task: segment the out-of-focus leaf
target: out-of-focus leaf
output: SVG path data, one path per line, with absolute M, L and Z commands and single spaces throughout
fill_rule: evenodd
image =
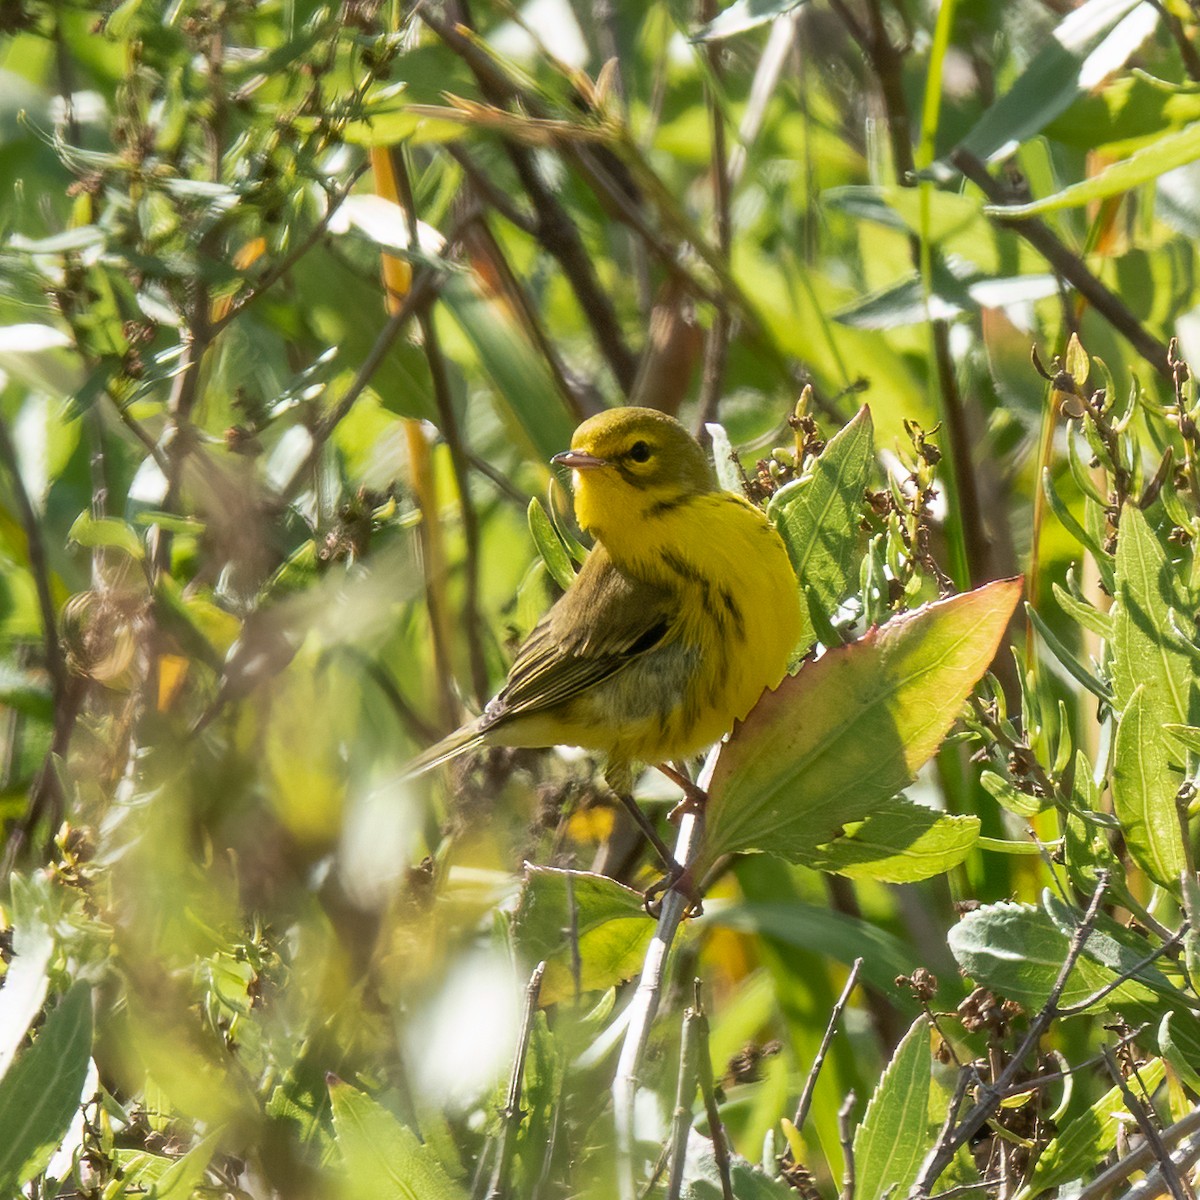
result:
M 911 972 L 914 964 L 912 951 L 901 941 L 872 922 L 833 911 L 826 907 L 790 900 L 779 903 L 744 903 L 728 908 L 714 907 L 708 915 L 708 922 L 741 931 L 767 936 L 850 966 L 857 957 L 863 960 L 862 977 L 877 987 L 894 988 L 896 976 Z
M 1185 1084 L 1195 1092 L 1200 1093 L 1200 1035 L 1196 1028 L 1196 1022 L 1187 1015 L 1175 1010 L 1164 1015 L 1158 1029 L 1158 1041 L 1161 1052 Z
M 1045 128 L 1048 137 L 1065 144 L 1091 150 L 1101 147 L 1124 147 L 1129 151 L 1168 130 L 1180 128 L 1189 122 L 1200 118 L 1200 94 L 1166 90 L 1135 68 L 1131 74 L 1122 74 L 1088 94 L 1079 96 L 1067 110 Z
M 777 18 L 800 6 L 805 0 L 733 0 L 733 2 L 692 36 L 691 41 L 698 42 L 717 40 L 745 32 Z
M 338 1192 L 348 1200 L 466 1200 L 467 1193 L 447 1173 L 430 1149 L 418 1140 L 416 1135 L 374 1100 L 340 1080 L 330 1082 L 334 1129 L 341 1162 Z
M 734 851 L 761 850 L 800 860 L 847 822 L 865 819 L 903 789 L 940 745 L 973 687 L 993 658 L 1021 591 L 1021 580 L 1007 580 L 915 610 L 804 667 L 763 698 L 722 749 L 710 786 L 705 862 Z
M 598 874 L 528 866 L 515 922 L 515 939 L 527 962 L 547 961 L 539 998 L 543 1006 L 572 998 L 575 993 L 571 946 L 572 931 L 578 939 L 581 993 L 606 988 L 631 977 L 640 969 L 655 923 L 647 916 L 641 894 Z
M 120 549 L 138 561 L 143 558 L 145 552 L 141 540 L 130 525 L 115 518 L 104 517 L 96 518 L 86 511 L 74 521 L 67 537 L 81 546 Z
M 710 438 L 714 467 L 721 487 L 738 495 L 742 494 L 742 481 L 736 463 L 736 455 L 728 434 L 723 425 L 712 422 L 705 425 Z
M 91 988 L 84 982 L 75 983 L 48 1017 L 33 1044 L 19 1056 L 0 1084 L 0 1191 L 10 1195 L 44 1169 L 67 1130 L 79 1104 L 91 1054 L 92 1036 Z
M 476 351 L 484 375 L 492 385 L 513 433 L 524 443 L 532 460 L 543 464 L 569 446 L 574 425 L 544 359 L 535 350 L 504 306 L 484 296 L 468 280 L 455 278 L 448 281 L 441 293 L 447 307 Z
M 1151 5 L 1133 0 L 1089 0 L 1064 18 L 1049 41 L 1032 60 L 1013 86 L 991 106 L 960 144 L 969 152 L 986 162 L 1005 157 L 1069 107 L 1075 99 L 1124 63 L 1153 29 L 1158 17 Z
M 1115 1146 L 1118 1132 L 1128 1116 L 1120 1088 L 1114 1086 L 1089 1108 L 1067 1123 L 1041 1152 L 1026 1183 L 1016 1195 L 1016 1200 L 1031 1200 L 1064 1183 L 1078 1180 L 1088 1173 L 1097 1171 L 1104 1158 Z M 1162 1059 L 1156 1058 L 1138 1067 L 1138 1078 L 1147 1090 L 1145 1100 L 1165 1077 Z
M 570 556 L 559 538 L 554 526 L 538 498 L 532 498 L 527 511 L 527 518 L 531 535 L 544 564 L 560 588 L 567 589 L 575 579 L 575 572 L 571 564 Z
M 828 444 L 804 477 L 781 488 L 772 498 L 767 513 L 783 536 L 793 566 L 810 607 L 818 607 L 826 617 L 831 615 L 857 582 L 857 550 L 859 542 L 859 514 L 874 457 L 873 425 L 866 405 Z M 807 650 L 816 638 L 812 617 L 806 612 L 800 647 Z
M 41 1009 L 48 986 L 47 970 L 54 947 L 53 924 L 57 914 L 48 910 L 51 893 L 47 883 L 38 877 L 30 879 L 14 874 L 11 878 L 12 959 L 4 976 L 4 985 L 0 990 L 0 1080 L 4 1076 L 30 1025 Z
M 1163 728 L 1151 713 L 1145 688 L 1139 686 L 1126 706 L 1117 729 L 1113 767 L 1112 790 L 1114 811 L 1120 821 L 1128 849 L 1135 862 L 1156 881 L 1175 893 L 1179 887 L 1180 875 L 1187 865 L 1175 798 L 1183 774 L 1171 765 Z
M 36 676 L 10 662 L 0 662 L 0 704 L 39 720 L 48 721 L 53 717 L 53 697 L 47 679 Z M 5 1027 L 0 1015 L 0 1030 Z M 3 1057 L 0 1053 L 0 1064 Z
M 71 353 L 72 341 L 68 334 L 54 327 L 35 323 L 24 323 L 0 328 L 0 369 L 29 386 L 56 397 L 69 396 L 83 384 L 84 371 Z
M 873 1094 L 853 1142 L 857 1192 L 865 1197 L 904 1196 L 915 1179 L 938 1127 L 930 1122 L 929 1103 L 932 1060 L 929 1019 L 923 1014 L 917 1018 L 897 1047 Z
M 854 878 L 866 878 L 892 883 L 911 883 L 942 874 L 962 862 L 978 840 L 980 821 L 976 816 L 945 814 L 895 796 L 861 823 L 853 824 L 832 841 L 817 847 L 806 857 L 806 863 L 813 868 Z
M 1151 145 L 1116 163 L 1111 164 L 1092 177 L 1063 189 L 1054 194 L 1026 204 L 989 206 L 986 211 L 991 215 L 1017 219 L 1091 203 L 1135 188 L 1170 171 L 1194 162 L 1200 157 L 1200 122 L 1196 122 L 1177 132 L 1165 133 Z

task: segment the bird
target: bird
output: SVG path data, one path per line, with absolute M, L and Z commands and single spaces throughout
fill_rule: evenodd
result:
M 629 406 L 605 410 L 578 425 L 568 449 L 550 460 L 571 470 L 576 522 L 594 543 L 577 576 L 518 649 L 504 685 L 479 715 L 408 763 L 407 779 L 474 748 L 576 746 L 605 755 L 604 777 L 669 864 L 674 860 L 631 797 L 635 763 L 659 767 L 678 782 L 687 782 L 673 766 L 715 743 L 746 717 L 763 692 L 781 683 L 802 631 L 799 585 L 782 537 L 763 512 L 744 497 L 722 489 L 702 447 L 678 420 L 654 408 Z

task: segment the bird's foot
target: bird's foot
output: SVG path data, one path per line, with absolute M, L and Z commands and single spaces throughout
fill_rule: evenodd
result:
M 675 891 L 684 896 L 687 903 L 681 917 L 686 918 L 700 916 L 703 911 L 702 897 L 690 868 L 675 862 L 669 869 L 667 874 L 643 893 L 643 903 L 646 913 L 656 919 L 661 915 L 662 901 L 668 892 Z
M 691 781 L 685 772 L 670 764 L 659 764 L 656 769 L 681 788 L 684 794 L 683 799 L 673 807 L 668 816 L 668 821 L 676 825 L 685 814 L 698 814 L 704 811 L 709 797 L 707 792 Z

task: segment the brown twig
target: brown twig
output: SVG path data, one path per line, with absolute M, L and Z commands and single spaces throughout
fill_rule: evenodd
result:
M 844 1161 L 842 1185 L 838 1200 L 854 1200 L 855 1182 L 855 1163 L 853 1149 L 853 1129 L 850 1117 L 857 1098 L 852 1090 L 847 1095 L 838 1113 L 838 1122 L 839 1138 L 843 1153 Z
M 832 1010 L 825 1031 L 802 1090 L 793 1119 L 793 1124 L 798 1132 L 807 1120 L 819 1074 L 836 1030 L 836 1026 L 856 984 L 863 961 L 860 957 L 855 959 L 843 990 Z
M 628 395 L 636 379 L 637 357 L 625 342 L 614 306 L 601 285 L 579 231 L 542 176 L 531 149 L 510 138 L 502 138 L 502 144 L 534 209 L 538 242 L 558 261 L 572 289 L 604 358 L 622 391 Z M 428 6 L 421 6 L 419 16 L 470 69 L 488 102 L 501 108 L 517 98 L 517 89 L 474 42 L 454 25 L 431 12 Z M 541 104 L 534 105 L 530 97 L 522 97 L 532 116 L 540 115 Z
M 1093 274 L 1082 259 L 1061 242 L 1045 223 L 1037 218 L 1015 219 L 993 214 L 995 224 L 1020 235 L 1043 256 L 1055 271 L 1070 283 L 1131 345 L 1159 374 L 1170 380 L 1172 376 L 1166 345 L 1149 333 L 1120 298 Z M 950 161 L 968 179 L 977 186 L 992 204 L 1002 205 L 1009 199 L 1002 184 L 992 177 L 982 162 L 960 146 L 951 153 Z
M 1133 1116 L 1152 1151 L 1156 1162 L 1174 1200 L 1195 1200 L 1185 1195 L 1182 1184 L 1161 1138 L 1160 1132 L 1145 1106 L 1128 1085 L 1111 1051 L 1106 1046 L 1103 1050 L 1104 1060 L 1110 1074 L 1120 1091 L 1127 1110 Z
M 1140 1146 L 1097 1175 L 1077 1196 L 1075 1200 L 1100 1200 L 1109 1196 L 1116 1186 L 1135 1172 L 1148 1170 L 1155 1161 L 1155 1149 L 1147 1142 L 1143 1142 Z M 1200 1131 L 1200 1109 L 1197 1109 L 1160 1133 L 1160 1142 L 1169 1148 Z
M 1043 1006 L 1034 1017 L 1022 1042 L 999 1077 L 980 1089 L 980 1097 L 967 1115 L 952 1132 L 945 1131 L 927 1157 L 909 1195 L 909 1200 L 928 1200 L 932 1185 L 951 1162 L 959 1148 L 968 1143 L 994 1112 L 1005 1091 L 1023 1067 L 1026 1057 L 1037 1045 L 1042 1035 L 1059 1014 L 1058 1003 L 1074 968 L 1095 925 L 1108 884 L 1108 873 L 1100 870 L 1096 888 L 1082 919 L 1072 936 L 1064 962 Z

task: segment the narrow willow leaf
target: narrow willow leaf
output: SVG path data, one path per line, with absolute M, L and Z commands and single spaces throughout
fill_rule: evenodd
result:
M 1106 703 L 1112 703 L 1112 695 L 1102 682 L 1086 669 L 1070 651 L 1063 645 L 1044 620 L 1031 605 L 1026 604 L 1025 608 L 1032 624 L 1049 650 L 1064 669 L 1090 692 Z
M 860 511 L 874 456 L 873 426 L 869 409 L 865 407 L 829 442 L 804 478 L 788 484 L 772 497 L 767 513 L 784 538 L 795 572 L 812 605 L 819 606 L 828 617 L 854 588 L 857 573 Z M 813 618 L 806 613 L 801 645 L 806 650 L 816 638 Z
M 1102 612 L 1084 601 L 1078 599 L 1057 583 L 1053 583 L 1052 588 L 1054 596 L 1063 612 L 1089 631 L 1107 640 L 1112 638 L 1113 622 L 1111 614 Z
M 1150 709 L 1146 688 L 1139 686 L 1128 703 L 1118 725 L 1115 743 L 1112 788 L 1114 812 L 1120 821 L 1128 849 L 1135 862 L 1157 882 L 1177 894 L 1186 861 L 1176 806 L 1176 795 L 1183 775 L 1171 763 L 1161 722 Z
M 1115 1147 L 1118 1131 L 1128 1116 L 1120 1088 L 1114 1086 L 1088 1109 L 1070 1121 L 1039 1155 L 1027 1182 L 1017 1194 L 1016 1200 L 1031 1200 L 1062 1184 L 1078 1180 L 1098 1170 L 1106 1155 Z M 1165 1073 L 1162 1060 L 1156 1058 L 1138 1068 L 1138 1077 L 1149 1093 L 1162 1082 Z
M 993 216 L 1019 219 L 1090 203 L 1131 190 L 1172 170 L 1200 159 L 1200 122 L 1195 122 L 1178 131 L 1164 133 L 1156 141 L 1127 158 L 1112 164 L 1082 182 L 1069 186 L 1050 196 L 1026 204 L 989 206 L 984 210 Z
M 1170 1012 L 1164 1015 L 1158 1030 L 1158 1042 L 1162 1053 L 1183 1082 L 1200 1095 L 1200 1035 L 1197 1031 L 1195 1021 L 1178 1012 Z
M 1073 538 L 1090 551 L 1097 564 L 1106 587 L 1112 588 L 1113 573 L 1112 558 L 1102 547 L 1099 541 L 1083 528 L 1060 497 L 1054 485 L 1050 469 L 1043 471 L 1043 490 L 1051 509 Z
M 642 895 L 606 877 L 592 873 L 529 866 L 514 924 L 515 942 L 527 962 L 547 961 L 539 1001 L 546 1005 L 575 997 L 571 938 L 575 937 L 579 956 L 581 992 L 601 990 L 630 978 L 640 970 L 645 951 L 654 931 L 654 922 L 647 916 Z
M 1089 0 L 1066 16 L 1014 84 L 998 101 L 989 107 L 961 144 L 976 157 L 989 162 L 1006 156 L 1068 108 L 1074 100 L 1122 64 L 1152 30 L 1157 18 L 1150 5 L 1133 0 Z
M 76 519 L 68 533 L 68 539 L 82 546 L 120 549 L 138 561 L 144 557 L 144 549 L 141 540 L 131 526 L 115 518 L 93 518 L 89 512 L 84 512 Z
M 715 41 L 748 31 L 773 20 L 799 7 L 805 0 L 735 0 L 718 15 L 693 34 L 690 40 L 694 42 Z
M 805 666 L 762 699 L 721 750 L 709 789 L 705 866 L 727 852 L 761 850 L 802 862 L 817 846 L 830 842 L 847 822 L 864 820 L 905 787 L 936 750 L 958 716 L 969 693 L 991 663 L 1022 589 L 1020 579 L 1000 582 L 914 610 Z
M 1044 809 L 1049 801 L 1022 792 L 1011 783 L 995 772 L 985 769 L 981 774 L 980 781 L 985 790 L 1006 810 L 1022 817 L 1032 817 Z
M 946 814 L 901 798 L 893 798 L 879 810 L 832 841 L 816 848 L 806 861 L 813 868 L 854 878 L 866 878 L 893 883 L 917 882 L 944 873 L 962 862 L 979 839 L 980 818 Z
M 530 532 L 538 552 L 555 582 L 564 590 L 570 586 L 575 577 L 570 558 L 542 504 L 537 498 L 532 498 L 527 510 L 527 518 Z
M 932 1061 L 929 1020 L 923 1015 L 918 1017 L 899 1044 L 872 1097 L 854 1139 L 853 1147 L 856 1176 L 856 1194 L 866 1197 L 905 1196 L 913 1182 L 938 1130 L 929 1118 L 929 1102 Z
M 67 1131 L 79 1105 L 91 1055 L 92 1037 L 91 988 L 81 982 L 74 984 L 56 1008 L 49 1014 L 34 1043 L 17 1058 L 0 1085 L 0 1194 L 12 1194 L 45 1168 Z
M 340 1193 L 349 1200 L 466 1200 L 467 1193 L 450 1177 L 429 1148 L 418 1140 L 416 1135 L 374 1100 L 338 1079 L 330 1084 L 334 1131 L 341 1158 Z

